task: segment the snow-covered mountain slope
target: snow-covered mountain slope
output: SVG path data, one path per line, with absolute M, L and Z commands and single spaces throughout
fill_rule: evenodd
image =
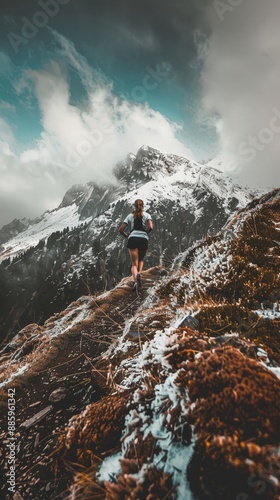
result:
M 30 248 L 36 246 L 40 241 L 45 240 L 54 232 L 61 232 L 68 227 L 76 227 L 83 224 L 85 222 L 80 220 L 79 208 L 75 203 L 69 206 L 60 208 L 51 212 L 46 212 L 40 219 L 40 221 L 35 224 L 29 225 L 26 230 L 23 231 L 7 242 L 3 244 L 3 250 L 1 253 L 1 259 L 2 261 L 9 257 L 13 259 L 21 253 L 26 251 Z
M 205 163 L 206 167 L 212 170 L 212 169 L 220 172 L 224 172 L 224 176 L 230 178 L 231 182 L 235 183 L 235 178 L 237 177 L 236 172 L 237 166 L 235 161 L 230 161 L 226 156 L 222 154 L 210 160 Z M 272 188 L 268 186 L 267 188 L 255 187 L 254 192 L 256 197 L 260 197 Z M 244 188 L 244 183 L 243 186 Z
M 68 190 L 58 208 L 44 213 L 41 217 L 36 220 L 25 222 L 25 229 L 21 229 L 15 236 L 2 243 L 2 250 L 0 254 L 0 262 L 4 260 L 8 257 L 12 259 L 32 247 L 35 247 L 41 240 L 45 241 L 52 233 L 61 232 L 67 228 L 76 228 L 85 224 L 104 211 L 108 206 L 111 200 L 116 198 L 123 190 L 118 184 L 101 187 L 92 182 L 84 186 L 76 185 Z M 9 234 L 6 229 L 5 234 Z
M 157 267 L 143 272 L 143 289 L 137 298 L 132 292 L 132 279 L 124 278 L 114 289 L 100 295 L 80 297 L 65 310 L 48 319 L 43 325 L 31 324 L 18 333 L 0 352 L 1 404 L 6 405 L 8 388 L 16 388 L 17 466 L 18 492 L 22 497 L 79 500 L 87 498 L 173 500 L 257 498 L 264 500 L 278 500 L 280 493 L 279 470 L 280 422 L 279 259 L 280 189 L 253 201 L 235 215 L 218 235 L 209 236 L 178 256 L 171 269 Z M 5 426 L 3 421 L 1 441 L 5 447 Z M 2 452 L 2 466 L 5 472 L 8 465 Z
M 207 160 L 206 166 L 219 171 L 226 171 L 226 172 L 230 170 L 229 167 L 228 162 L 225 156 L 224 155 L 220 155 L 218 156 L 217 156 L 208 161 Z
M 22 327 L 33 320 L 44 321 L 52 314 L 65 308 L 69 303 L 90 290 L 94 293 L 113 287 L 121 278 L 129 273 L 129 261 L 124 241 L 117 231 L 126 216 L 131 210 L 136 197 L 144 198 L 146 210 L 150 211 L 154 224 L 154 231 L 150 239 L 150 246 L 146 261 L 146 266 L 169 265 L 176 256 L 207 235 L 214 235 L 222 228 L 232 213 L 245 206 L 253 197 L 251 193 L 235 185 L 217 171 L 174 155 L 168 155 L 144 146 L 134 155 L 130 155 L 122 162 L 116 165 L 111 186 L 98 186 L 92 182 L 84 186 L 74 186 L 66 194 L 61 204 L 57 209 L 45 214 L 26 229 L 4 243 L 0 258 L 4 264 L 0 267 L 1 277 L 7 287 L 0 297 L 2 304 L 0 323 L 3 336 L 17 332 L 19 323 Z
M 3 243 L 12 239 L 20 233 L 24 231 L 31 225 L 32 221 L 29 220 L 25 218 L 24 218 L 20 220 L 16 219 L 14 220 L 10 223 L 2 227 L 0 231 L 0 249 L 1 249 L 2 242 Z
M 46 213 L 36 221 L 28 221 L 24 218 L 18 234 L 14 237 L 10 238 L 7 230 L 0 233 L 0 241 L 2 241 L 3 250 L 0 254 L 1 261 L 25 251 L 32 246 L 36 246 L 40 240 L 45 239 L 53 233 L 69 227 L 76 227 L 84 222 L 95 218 L 109 207 L 110 203 L 122 200 L 133 203 L 135 195 L 143 197 L 148 205 L 157 198 L 179 204 L 184 209 L 192 206 L 197 217 L 199 216 L 200 205 L 199 201 L 206 193 L 211 193 L 220 200 L 226 213 L 230 214 L 232 209 L 245 206 L 252 197 L 252 193 L 234 184 L 226 177 L 217 170 L 174 155 L 167 155 L 148 147 L 142 147 L 135 156 L 131 154 L 123 161 L 117 164 L 114 170 L 115 178 L 111 185 L 98 187 L 94 182 L 84 185 L 75 185 L 66 193 L 62 202 L 57 209 Z M 120 196 L 126 191 L 125 197 Z M 9 240 L 4 241 L 8 236 Z

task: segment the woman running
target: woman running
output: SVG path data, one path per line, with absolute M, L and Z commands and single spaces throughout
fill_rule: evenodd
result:
M 124 237 L 128 238 L 128 242 L 127 247 L 129 251 L 131 262 L 131 271 L 134 282 L 134 290 L 137 290 L 137 287 L 141 287 L 141 273 L 144 263 L 144 258 L 148 248 L 149 239 L 148 235 L 153 229 L 153 225 L 151 217 L 147 212 L 144 212 L 144 205 L 143 200 L 137 199 L 135 202 L 135 208 L 134 212 L 128 215 L 121 226 L 119 231 Z

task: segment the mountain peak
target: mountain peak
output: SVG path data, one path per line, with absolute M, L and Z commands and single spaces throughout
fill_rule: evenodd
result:
M 116 178 L 128 186 L 138 187 L 146 182 L 157 179 L 159 175 L 169 175 L 176 172 L 178 166 L 182 161 L 186 163 L 189 161 L 172 154 L 167 154 L 149 146 L 144 145 L 137 151 L 136 155 L 132 154 L 127 155 L 125 159 L 117 163 L 117 164 L 113 172 Z
M 92 181 L 84 185 L 76 184 L 68 190 L 58 208 L 44 214 L 38 220 L 25 222 L 6 231 L 0 231 L 0 242 L 2 249 L 0 256 L 0 261 L 15 257 L 49 237 L 53 233 L 60 232 L 69 227 L 77 227 L 85 221 L 93 220 L 92 227 L 97 224 L 96 218 L 102 216 L 110 207 L 110 216 L 113 220 L 120 217 L 120 210 L 124 218 L 127 214 L 127 205 L 135 196 L 142 197 L 147 205 L 160 206 L 164 200 L 165 208 L 157 208 L 162 217 L 167 217 L 167 212 L 182 212 L 185 218 L 190 211 L 196 222 L 202 217 L 201 226 L 208 224 L 208 232 L 220 228 L 220 225 L 232 211 L 245 205 L 253 198 L 252 194 L 236 185 L 222 173 L 210 167 L 176 155 L 164 153 L 154 148 L 144 145 L 134 154 L 130 153 L 121 161 L 117 163 L 113 171 L 111 184 L 99 185 Z M 212 215 L 211 220 L 202 216 L 207 203 L 211 205 Z M 118 206 L 118 213 L 114 213 L 113 206 Z M 197 238 L 203 236 L 198 230 Z M 172 232 L 177 230 L 173 227 Z M 216 225 L 218 218 L 220 222 Z

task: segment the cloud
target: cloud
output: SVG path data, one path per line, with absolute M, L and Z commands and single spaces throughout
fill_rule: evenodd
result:
M 2 148 L 6 148 L 10 146 L 8 145 L 14 146 L 16 142 L 13 131 L 9 124 L 7 123 L 5 119 L 1 118 L 0 119 L 0 142 L 2 146 Z
M 25 70 L 17 87 L 18 92 L 35 96 L 40 110 L 42 132 L 35 144 L 18 155 L 14 153 L 15 138 L 9 126 L 3 119 L 0 123 L 0 140 L 2 137 L 1 158 L 1 174 L 0 195 L 2 207 L 6 206 L 6 211 L 2 213 L 0 225 L 8 222 L 14 217 L 32 217 L 37 216 L 47 209 L 52 209 L 58 204 L 66 189 L 77 183 L 84 183 L 91 180 L 102 183 L 112 179 L 112 170 L 116 162 L 122 159 L 128 152 L 135 152 L 144 144 L 169 152 L 191 157 L 191 152 L 177 139 L 176 134 L 180 128 L 178 124 L 170 121 L 160 113 L 150 108 L 147 103 L 138 103 L 131 99 L 120 98 L 115 95 L 113 87 L 102 75 L 92 70 L 85 59 L 79 55 L 73 44 L 60 35 L 54 34 L 63 62 L 51 61 L 41 70 Z M 68 70 L 76 70 L 84 89 L 86 98 L 78 104 L 72 104 L 71 83 Z M 154 69 L 154 76 L 145 74 L 147 85 L 140 81 L 138 87 L 145 93 L 149 93 L 149 85 L 155 87 L 160 84 L 160 78 L 168 78 L 168 72 L 165 67 Z
M 152 32 L 148 31 L 142 36 L 136 34 L 127 26 L 118 26 L 118 29 L 120 33 L 122 41 L 123 40 L 127 40 L 125 41 L 129 44 L 133 44 L 137 49 L 143 49 L 149 51 L 155 51 L 158 46 L 157 42 L 154 37 Z
M 16 111 L 16 107 L 12 104 L 4 100 L 0 99 L 0 112 L 2 111 L 6 112 L 5 111 L 13 113 Z
M 0 61 L 1 73 L 1 77 L 10 78 L 13 73 L 13 65 L 10 58 L 4 52 L 0 51 Z
M 280 70 L 280 34 L 278 23 L 280 12 L 280 4 L 278 0 L 270 0 L 265 3 L 261 0 L 242 0 L 233 7 L 231 2 L 213 2 L 208 12 L 213 34 L 201 48 L 201 58 L 203 63 L 202 78 L 202 106 L 205 114 L 212 117 L 219 138 L 221 153 L 230 169 L 235 168 L 233 173 L 239 181 L 252 185 L 274 187 L 279 185 L 280 121 L 280 99 L 279 92 Z
M 55 198 L 58 203 L 60 199 L 60 193 L 53 187 L 50 196 L 50 184 L 47 179 L 45 171 L 33 168 L 32 164 L 26 164 L 11 150 L 16 143 L 16 140 L 11 131 L 8 125 L 4 120 L 0 120 L 0 176 L 1 180 L 0 185 L 0 224 L 1 226 L 9 222 L 15 218 L 32 217 L 39 215 L 51 207 Z

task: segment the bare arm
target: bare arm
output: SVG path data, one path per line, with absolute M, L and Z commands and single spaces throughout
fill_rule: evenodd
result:
M 124 237 L 128 238 L 128 235 L 125 231 L 125 227 L 126 229 L 127 225 L 126 223 L 123 223 L 119 229 L 119 231 Z

